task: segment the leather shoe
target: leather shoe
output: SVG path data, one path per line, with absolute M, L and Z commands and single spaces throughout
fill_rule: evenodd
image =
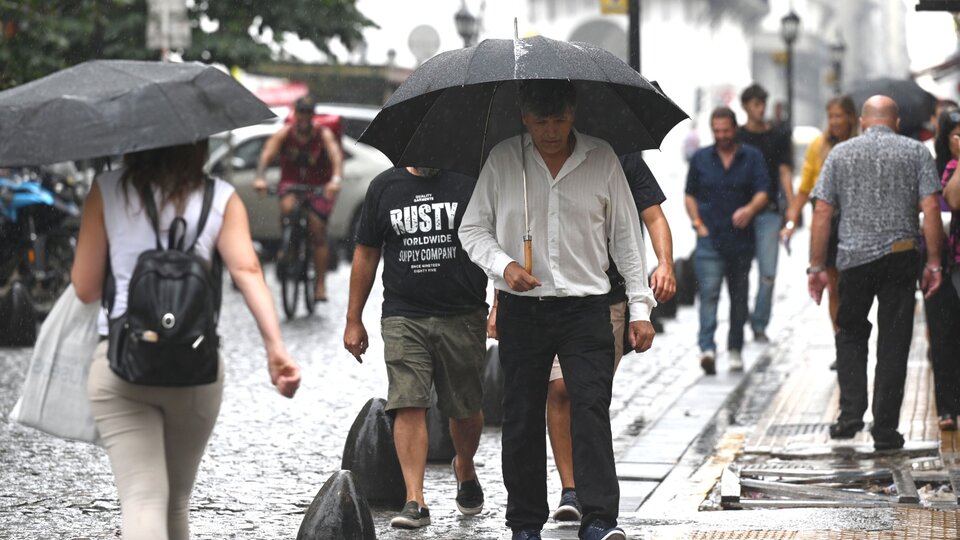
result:
M 863 420 L 838 420 L 829 426 L 829 432 L 831 439 L 852 439 L 864 426 Z
M 891 450 L 895 450 L 903 448 L 904 444 L 904 438 L 900 433 L 896 431 L 882 433 L 873 433 L 875 451 Z

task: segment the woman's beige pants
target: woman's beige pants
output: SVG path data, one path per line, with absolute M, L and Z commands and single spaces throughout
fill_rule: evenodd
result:
M 187 387 L 162 387 L 131 384 L 119 378 L 109 367 L 107 357 L 107 341 L 97 347 L 88 380 L 88 393 L 94 418 L 110 460 L 119 495 L 122 517 L 122 537 L 128 540 L 189 540 L 188 512 L 189 498 L 202 456 L 219 412 L 223 387 L 223 365 L 221 357 L 218 381 L 212 384 Z

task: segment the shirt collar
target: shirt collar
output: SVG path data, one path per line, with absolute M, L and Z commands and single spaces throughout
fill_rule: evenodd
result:
M 874 125 L 867 128 L 863 133 L 878 133 L 892 134 L 896 133 L 889 127 L 885 125 L 879 124 L 878 125 Z
M 576 155 L 584 155 L 597 147 L 597 144 L 581 134 L 576 128 L 572 128 L 571 133 L 575 140 L 575 145 L 573 151 L 568 159 L 572 158 Z M 528 148 L 533 150 L 533 143 L 532 138 L 528 132 L 523 132 L 523 143 L 525 150 Z

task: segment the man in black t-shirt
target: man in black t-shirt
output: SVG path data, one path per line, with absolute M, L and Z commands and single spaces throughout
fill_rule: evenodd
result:
M 431 523 L 424 499 L 423 483 L 428 447 L 425 412 L 431 405 L 431 386 L 436 387 L 439 411 L 450 418 L 449 429 L 457 453 L 452 465 L 458 488 L 455 502 L 462 513 L 470 516 L 483 510 L 483 493 L 475 472 L 473 459 L 483 427 L 482 402 L 482 377 L 485 366 L 486 275 L 472 263 L 461 246 L 457 231 L 477 180 L 437 169 L 411 168 L 391 168 L 374 179 L 368 188 L 358 229 L 352 267 L 344 345 L 360 363 L 369 339 L 361 318 L 382 252 L 384 297 L 381 322 L 389 387 L 386 409 L 395 415 L 393 432 L 396 449 L 406 485 L 406 504 L 390 525 L 402 528 L 418 528 Z
M 771 317 L 773 293 L 779 252 L 779 232 L 783 224 L 783 214 L 793 197 L 793 164 L 791 135 L 788 130 L 765 121 L 765 113 L 768 94 L 759 84 L 753 84 L 744 90 L 741 96 L 741 104 L 747 114 L 747 123 L 740 127 L 738 135 L 739 142 L 756 147 L 763 154 L 769 177 L 768 205 L 765 210 L 757 214 L 753 220 L 756 241 L 755 246 L 759 277 L 755 305 L 751 318 L 751 325 L 755 340 L 762 343 L 770 341 L 765 331 Z

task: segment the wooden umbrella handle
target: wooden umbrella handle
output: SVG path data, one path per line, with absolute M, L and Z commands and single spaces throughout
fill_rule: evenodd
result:
M 524 249 L 524 268 L 527 273 L 532 275 L 532 239 L 523 239 Z

